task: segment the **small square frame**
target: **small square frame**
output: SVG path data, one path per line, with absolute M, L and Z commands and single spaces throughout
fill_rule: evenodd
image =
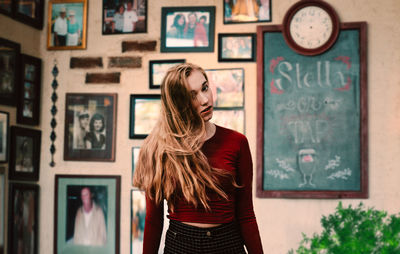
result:
M 251 62 L 255 61 L 256 57 L 256 33 L 219 33 L 218 36 L 218 62 Z
M 146 138 L 155 125 L 158 119 L 161 107 L 161 96 L 156 94 L 133 94 L 130 98 L 130 122 L 129 135 L 130 139 L 142 139 Z
M 184 63 L 187 61 L 184 59 L 171 59 L 169 60 L 150 60 L 149 63 L 149 88 L 152 89 L 160 89 L 162 80 L 164 77 L 168 69 L 172 67 L 177 64 Z

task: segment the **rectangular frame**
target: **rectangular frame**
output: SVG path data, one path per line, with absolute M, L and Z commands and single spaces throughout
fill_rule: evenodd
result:
M 18 86 L 20 77 L 19 73 L 20 67 L 20 44 L 8 40 L 0 37 L 0 63 L 2 63 L 0 66 L 0 104 L 14 106 L 17 104 Z
M 102 35 L 126 34 L 139 33 L 147 33 L 147 0 L 137 0 L 125 2 L 125 4 L 116 4 L 122 2 L 114 0 L 114 2 L 110 1 L 103 0 L 103 8 L 102 31 Z M 124 16 L 127 11 L 127 3 L 133 3 L 132 8 L 133 11 L 129 13 L 129 17 L 132 21 L 133 25 L 131 26 L 125 26 L 124 21 Z M 118 13 L 122 6 L 123 10 L 122 14 Z M 116 29 L 116 23 L 117 25 L 119 29 Z
M 10 156 L 9 179 L 14 180 L 39 181 L 40 164 L 41 142 L 41 132 L 40 130 L 24 128 L 15 126 L 11 126 L 11 137 Z
M 0 13 L 8 16 L 11 17 L 13 16 L 13 7 L 12 0 L 9 0 L 8 3 L 4 3 L 0 4 Z
M 358 120 L 359 126 L 352 129 L 358 130 L 359 136 L 355 141 L 359 147 L 359 157 L 354 159 L 352 163 L 359 166 L 354 175 L 353 179 L 358 187 L 349 187 L 340 182 L 335 187 L 338 189 L 330 189 L 314 188 L 310 187 L 313 173 L 312 166 L 307 167 L 310 169 L 308 175 L 306 170 L 296 172 L 291 164 L 296 163 L 302 158 L 301 161 L 308 165 L 313 165 L 306 163 L 317 161 L 316 165 L 321 158 L 317 160 L 314 159 L 322 156 L 317 153 L 318 149 L 310 149 L 310 147 L 298 147 L 304 153 L 296 155 L 299 159 L 287 160 L 283 158 L 277 162 L 276 168 L 268 168 L 271 172 L 270 177 L 279 177 L 281 182 L 289 179 L 284 175 L 294 174 L 303 175 L 304 184 L 308 182 L 308 186 L 297 187 L 298 189 L 281 188 L 268 190 L 264 189 L 265 173 L 265 168 L 266 160 L 274 160 L 266 155 L 264 140 L 267 135 L 265 127 L 265 117 L 272 112 L 264 112 L 266 100 L 266 90 L 270 91 L 270 97 L 274 94 L 277 96 L 284 93 L 282 80 L 275 81 L 274 75 L 283 74 L 288 75 L 289 67 L 283 68 L 279 63 L 285 64 L 293 53 L 284 53 L 281 52 L 290 52 L 287 45 L 283 42 L 283 38 L 274 41 L 270 38 L 264 41 L 264 35 L 275 36 L 282 32 L 282 26 L 274 25 L 257 27 L 257 36 L 258 40 L 257 45 L 258 56 L 257 63 L 257 84 L 258 104 L 257 120 L 257 197 L 264 198 L 368 198 L 368 115 L 367 92 L 367 26 L 365 22 L 354 22 L 352 23 L 341 23 L 341 29 L 343 36 L 343 40 L 348 39 L 351 31 L 357 31 L 357 35 L 350 38 L 357 38 L 358 43 L 347 43 L 346 52 L 340 51 L 339 45 L 343 45 L 340 35 L 335 45 L 325 53 L 344 70 L 350 72 L 347 81 L 347 85 L 331 92 L 332 95 L 342 91 L 357 91 L 359 97 L 354 99 L 359 102 L 359 116 L 353 118 Z M 326 174 L 327 178 L 322 179 L 326 182 L 330 179 L 346 180 L 344 173 L 346 169 L 342 170 L 345 166 L 340 165 L 341 163 L 340 156 L 335 159 L 326 161 L 325 170 L 335 170 Z M 270 48 L 271 52 L 275 52 L 268 43 L 274 42 L 281 50 L 275 53 L 276 57 L 272 59 L 264 59 L 265 54 Z M 359 64 L 356 62 L 351 64 L 350 59 L 345 56 L 349 50 L 356 51 L 359 58 Z M 326 105 L 336 102 L 335 98 L 331 99 L 327 97 L 324 101 Z M 351 86 L 352 77 L 356 77 L 354 82 L 358 82 L 355 86 Z M 331 140 L 337 140 L 338 136 L 332 137 L 336 133 L 331 133 Z M 333 147 L 328 144 L 324 144 L 332 151 Z M 282 110 L 286 108 L 289 110 L 291 105 L 287 104 Z M 283 172 L 273 172 L 275 171 L 285 171 L 289 174 L 280 174 Z M 329 120 L 331 116 L 327 112 L 326 119 Z M 288 141 L 291 137 L 288 133 L 286 138 Z M 276 132 L 274 137 L 283 135 L 279 135 Z M 303 58 L 303 62 L 310 58 Z M 340 84 L 344 84 L 344 78 Z M 335 58 L 334 54 L 340 55 Z M 348 48 L 353 46 L 353 50 Z M 270 66 L 265 66 L 268 62 Z M 285 126 L 281 126 L 282 131 Z M 295 59 L 298 62 L 302 60 Z M 331 158 L 325 155 L 323 157 Z M 275 69 L 280 71 L 274 72 Z M 319 167 L 323 170 L 323 166 Z M 358 80 L 356 75 L 359 75 Z M 289 79 L 286 79 L 287 84 Z M 321 55 L 319 57 L 325 57 Z
M 99 253 L 97 254 L 107 253 L 120 254 L 120 206 L 121 184 L 121 176 L 115 175 L 55 175 L 54 230 L 54 254 L 73 253 Z M 91 244 L 82 244 L 81 236 L 76 242 L 74 236 L 80 236 L 87 234 L 79 226 L 75 233 L 75 225 L 80 225 L 81 220 L 79 218 L 83 219 L 81 211 L 81 194 L 83 189 L 88 189 L 91 197 L 96 205 L 94 206 L 96 214 L 97 221 L 101 226 L 96 227 L 106 235 L 101 235 L 100 239 L 92 238 L 88 240 Z
M 129 135 L 130 139 L 142 139 L 146 138 L 155 125 L 158 119 L 161 108 L 161 96 L 156 94 L 132 94 L 130 97 L 130 120 Z
M 161 26 L 161 52 L 214 52 L 215 13 L 215 6 L 193 6 L 189 7 L 162 7 Z M 189 24 L 189 16 L 197 17 L 190 23 L 194 25 Z M 178 21 L 183 19 L 184 24 L 179 24 Z M 204 22 L 200 22 L 200 20 L 205 20 Z
M 5 171 L 6 173 L 6 168 L 2 166 L 0 166 L 0 254 L 4 254 L 5 232 L 5 207 L 6 193 L 5 195 L 6 187 L 6 178 Z
M 256 33 L 218 33 L 218 62 L 251 62 L 255 61 L 256 57 Z
M 168 69 L 177 64 L 181 63 L 185 63 L 187 61 L 184 59 L 171 59 L 167 60 L 150 60 L 149 63 L 149 88 L 152 89 L 160 89 L 162 80 L 164 77 Z
M 88 5 L 87 0 L 51 0 L 48 5 L 48 25 L 47 48 L 49 50 L 63 50 L 86 49 L 87 25 L 87 11 Z M 65 29 L 69 20 L 71 19 L 71 16 L 78 17 L 74 24 L 78 25 L 71 26 L 75 33 L 68 33 Z M 58 36 L 56 31 L 62 32 L 62 35 Z M 60 17 L 63 13 L 65 14 L 65 18 Z
M 4 111 L 0 111 L 0 163 L 4 163 L 8 161 L 9 147 L 9 113 Z
M 108 94 L 96 93 L 66 93 L 66 100 L 65 122 L 64 145 L 64 160 L 83 161 L 115 161 L 115 147 L 117 108 L 117 94 L 113 93 Z M 104 123 L 102 128 L 96 131 L 95 122 L 100 120 Z M 81 126 L 81 120 L 83 120 Z
M 39 209 L 39 186 L 35 184 L 9 183 L 9 191 L 8 222 L 8 253 L 31 253 L 38 254 L 38 243 L 39 233 L 38 229 L 39 221 L 39 217 L 38 213 Z M 25 219 L 29 220 L 26 222 L 23 220 Z M 14 239 L 17 235 L 18 239 Z
M 21 74 L 23 74 L 20 80 L 20 84 L 18 100 L 17 113 L 17 122 L 21 124 L 32 125 L 38 125 L 40 118 L 41 85 L 41 75 L 42 63 L 41 59 L 32 56 L 21 54 Z
M 28 0 L 30 1 L 22 0 L 13 0 L 14 6 L 15 19 L 27 25 L 31 26 L 40 30 L 43 28 L 44 3 L 44 0 Z
M 136 254 L 143 253 L 143 239 L 145 222 L 146 210 L 146 200 L 145 195 L 143 191 L 134 188 L 131 192 L 131 249 L 130 254 Z
M 223 20 L 224 24 L 238 24 L 247 23 L 268 22 L 272 22 L 271 5 L 271 0 L 253 0 L 249 1 L 241 0 L 222 0 L 224 8 L 223 15 Z M 248 3 L 251 3 L 252 6 L 248 6 Z

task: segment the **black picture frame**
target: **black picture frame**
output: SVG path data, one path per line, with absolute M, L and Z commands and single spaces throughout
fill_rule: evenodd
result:
M 21 72 L 22 76 L 20 79 L 20 84 L 18 100 L 17 111 L 17 123 L 28 125 L 38 125 L 40 120 L 40 112 L 41 90 L 41 79 L 42 63 L 41 59 L 31 56 L 25 54 L 21 54 Z
M 8 218 L 8 253 L 22 253 L 24 252 L 38 254 L 38 243 L 39 233 L 38 229 L 39 221 L 39 217 L 38 213 L 39 209 L 39 186 L 36 184 L 15 183 L 9 182 L 9 195 Z M 28 222 L 24 222 L 25 216 L 28 218 Z
M 18 87 L 20 75 L 19 76 L 20 62 L 20 44 L 11 41 L 0 37 L 0 104 L 4 105 L 15 106 L 17 103 Z
M 44 0 L 13 0 L 14 15 L 15 19 L 25 24 L 40 30 L 42 30 L 43 26 L 44 8 Z
M 215 6 L 189 6 L 185 7 L 162 7 L 161 20 L 161 52 L 214 52 L 215 13 Z M 189 16 L 196 17 L 196 21 L 194 24 L 192 29 L 186 27 L 186 20 L 189 20 Z M 185 22 L 184 24 L 179 24 L 180 20 Z
M 9 113 L 4 111 L 0 111 L 0 163 L 4 163 L 8 161 L 9 147 Z
M 187 61 L 184 59 L 169 59 L 167 60 L 150 60 L 149 63 L 149 88 L 152 89 L 160 89 L 161 85 L 161 82 L 166 73 L 168 69 L 177 64 L 181 63 L 185 63 Z
M 155 125 L 158 119 L 161 106 L 161 96 L 156 94 L 132 94 L 130 97 L 130 116 L 129 139 L 145 139 Z
M 64 149 L 64 160 L 79 161 L 97 161 L 110 162 L 115 161 L 115 147 L 117 108 L 117 93 L 104 94 L 100 93 L 66 93 L 66 99 L 65 122 Z M 99 130 L 96 130 L 96 122 L 102 121 L 103 125 Z
M 256 58 L 256 33 L 218 33 L 218 62 L 254 62 Z
M 114 1 L 107 0 L 103 0 L 103 4 L 102 33 L 104 35 L 132 34 L 139 33 L 147 33 L 147 0 L 134 0 L 126 1 L 122 5 L 121 1 L 113 0 Z M 132 8 L 133 12 L 131 12 L 129 17 L 133 20 L 134 24 L 131 31 L 130 27 L 124 26 L 123 17 L 126 12 L 127 8 L 127 3 L 133 3 Z M 118 10 L 122 10 L 121 7 L 123 8 L 122 14 L 118 14 Z M 116 30 L 116 23 L 121 28 Z
M 253 0 L 249 1 L 243 0 L 222 0 L 224 8 L 223 15 L 223 20 L 224 24 L 236 24 L 249 23 L 270 22 L 272 21 L 271 4 L 271 0 Z M 248 5 L 249 2 L 252 5 Z
M 10 156 L 9 179 L 12 180 L 38 181 L 39 179 L 40 162 L 41 144 L 41 130 L 31 129 L 15 126 L 11 126 L 11 137 Z

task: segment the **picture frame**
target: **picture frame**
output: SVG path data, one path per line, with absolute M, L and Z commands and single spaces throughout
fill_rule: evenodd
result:
M 161 96 L 156 94 L 132 94 L 130 97 L 130 122 L 129 135 L 130 139 L 142 139 L 146 138 L 156 124 L 158 120 L 161 108 Z
M 38 181 L 39 179 L 40 162 L 41 144 L 41 130 L 31 129 L 15 126 L 11 126 L 11 137 L 10 156 L 9 179 L 12 180 Z
M 20 58 L 20 44 L 0 37 L 0 104 L 12 106 L 16 106 L 18 91 L 19 78 Z
M 150 60 L 149 63 L 149 88 L 152 89 L 160 89 L 161 85 L 161 83 L 168 69 L 176 65 L 181 63 L 185 63 L 187 61 L 184 59 L 171 59 L 167 60 Z
M 40 30 L 42 30 L 43 26 L 44 6 L 44 0 L 12 0 L 14 5 L 15 5 L 14 10 L 15 8 L 15 16 L 14 14 L 15 19 L 25 24 Z
M 145 222 L 146 210 L 146 200 L 145 193 L 142 191 L 134 188 L 131 192 L 131 250 L 131 254 L 143 253 L 143 239 Z
M 256 57 L 256 33 L 219 33 L 218 36 L 218 62 L 251 62 L 255 61 Z
M 14 16 L 13 15 L 13 8 L 12 1 L 5 1 L 1 3 L 0 4 L 0 13 L 10 17 Z
M 51 0 L 48 5 L 49 6 L 48 13 L 48 25 L 47 48 L 49 50 L 67 50 L 86 49 L 87 25 L 87 0 Z M 68 33 L 66 29 L 70 25 L 70 33 Z
M 54 240 L 54 254 L 75 253 L 107 253 L 120 254 L 120 206 L 121 184 L 121 176 L 117 175 L 60 175 L 55 175 Z M 83 215 L 83 209 L 89 210 L 93 213 L 94 223 L 85 226 Z
M 65 123 L 64 148 L 64 160 L 79 161 L 100 161 L 107 162 L 115 161 L 115 147 L 117 108 L 117 93 L 111 93 L 107 94 L 103 93 L 66 93 L 66 100 Z
M 139 157 L 140 148 L 139 146 L 135 146 L 133 147 L 132 148 L 132 186 L 134 186 L 133 183 L 133 178 L 134 174 L 137 161 Z
M 6 189 L 6 174 L 5 176 L 6 168 L 1 166 L 0 167 L 0 254 L 4 254 L 5 232 L 5 209 L 6 205 L 5 203 L 6 197 L 5 193 Z
M 4 111 L 0 111 L 0 163 L 4 163 L 8 161 L 9 145 L 9 113 Z
M 213 103 L 214 108 L 218 108 L 219 109 L 224 108 L 228 109 L 239 108 L 244 108 L 244 68 L 228 68 L 226 69 L 206 69 L 205 71 L 207 75 L 211 90 L 212 90 L 214 102 Z
M 222 0 L 224 8 L 223 15 L 224 16 L 223 20 L 224 24 L 236 24 L 247 23 L 268 22 L 272 22 L 271 4 L 271 0 L 253 0 L 249 1 L 243 0 Z
M 134 0 L 126 1 L 122 5 L 121 1 L 113 0 L 114 1 L 103 0 L 103 8 L 102 31 L 102 35 L 126 34 L 139 33 L 147 33 L 147 0 Z M 131 23 L 124 23 L 125 18 L 131 20 Z M 124 19 L 125 14 L 126 16 Z
M 368 198 L 368 112 L 367 89 L 367 22 L 340 23 L 340 35 L 330 50 L 316 56 L 306 56 L 295 53 L 285 42 L 282 32 L 282 26 L 272 25 L 257 27 L 257 103 L 258 107 L 257 116 L 257 198 Z M 304 68 L 304 66 L 315 66 L 315 68 Z M 324 66 L 316 67 L 320 63 L 324 63 Z M 333 74 L 328 77 L 327 72 Z
M 36 184 L 14 183 L 10 182 L 9 185 L 9 195 L 8 218 L 8 253 L 24 253 L 22 252 L 38 254 L 38 243 L 39 233 L 38 229 L 39 221 L 39 186 Z
M 41 84 L 41 76 L 42 62 L 40 58 L 38 58 L 24 54 L 21 54 L 21 73 L 23 74 L 20 80 L 20 84 L 18 100 L 17 113 L 17 123 L 28 125 L 38 125 L 40 118 Z
M 217 125 L 227 128 L 232 129 L 240 133 L 245 134 L 245 113 L 244 109 L 219 109 L 215 108 L 213 111 L 213 116 L 211 120 L 211 122 L 215 123 Z
M 188 6 L 186 7 L 162 7 L 161 28 L 161 46 L 160 48 L 161 52 L 214 52 L 215 13 L 215 6 Z

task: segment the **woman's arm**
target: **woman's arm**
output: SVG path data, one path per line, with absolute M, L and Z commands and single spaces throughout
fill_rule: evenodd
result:
M 164 206 L 163 202 L 157 204 L 146 195 L 146 214 L 144 234 L 143 250 L 143 254 L 157 254 L 159 249 L 160 241 L 163 229 L 164 210 Z

